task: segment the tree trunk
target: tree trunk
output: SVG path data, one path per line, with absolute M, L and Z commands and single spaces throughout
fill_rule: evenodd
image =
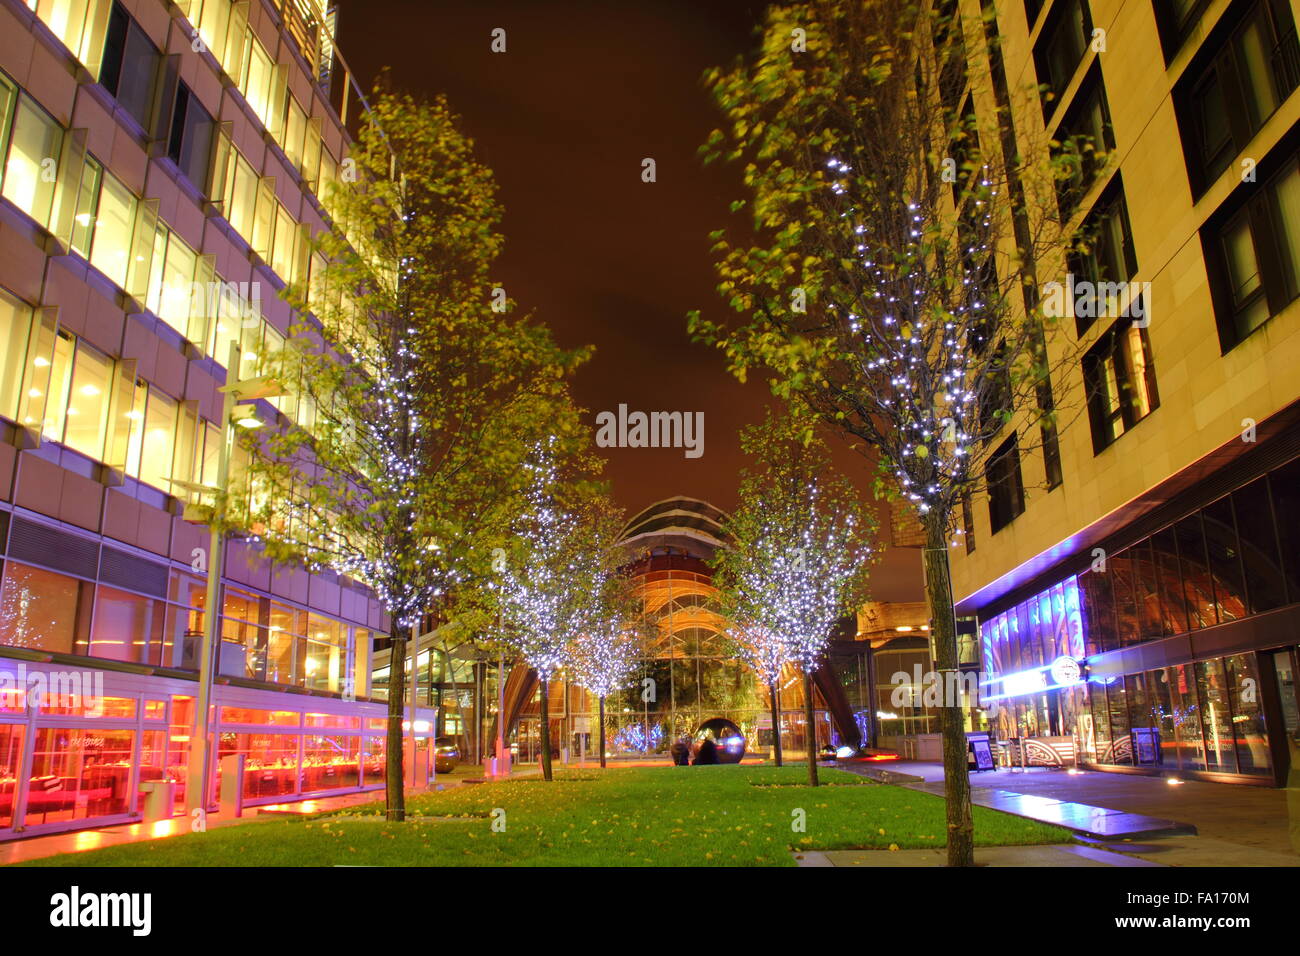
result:
M 405 820 L 404 792 L 404 744 L 403 729 L 406 680 L 405 668 L 406 660 L 407 631 L 395 624 L 391 627 L 390 668 L 388 691 L 388 714 L 386 756 L 386 797 L 387 817 L 388 821 L 401 822 Z M 414 722 L 412 718 L 412 732 L 414 732 Z
M 775 766 L 779 767 L 783 766 L 780 731 L 778 692 L 776 681 L 771 681 L 769 685 L 769 690 L 772 722 L 774 762 Z
M 606 741 L 605 718 L 605 699 L 603 696 L 599 698 L 599 728 L 600 768 L 606 769 Z
M 540 684 L 541 688 L 540 723 L 541 762 L 544 780 L 552 781 L 553 775 L 549 726 L 549 681 L 543 677 Z
M 948 866 L 974 866 L 973 827 L 966 739 L 959 691 L 959 654 L 950 578 L 945 525 L 936 515 L 927 525 L 927 544 L 924 554 L 926 589 L 931 611 L 931 633 L 934 643 L 942 699 L 941 719 L 947 824 Z
M 819 785 L 817 764 L 816 759 L 817 753 L 815 720 L 813 696 L 813 683 L 811 675 L 811 669 L 805 666 L 803 677 L 805 701 L 806 736 L 807 746 L 809 786 L 815 787 Z

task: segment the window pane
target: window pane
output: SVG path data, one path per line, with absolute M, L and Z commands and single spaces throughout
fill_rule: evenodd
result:
M 168 242 L 162 278 L 162 292 L 158 315 L 172 327 L 184 335 L 187 331 L 197 257 L 193 250 L 172 232 Z
M 138 381 L 135 387 L 131 410 L 125 414 L 130 421 L 126 470 L 133 477 L 140 477 L 140 460 L 144 439 L 145 410 L 148 396 L 148 387 L 142 381 Z
M 84 257 L 89 258 L 99 194 L 102 171 L 100 164 L 88 157 L 82 171 L 82 181 L 79 189 L 74 219 L 74 225 L 70 247 Z
M 97 460 L 102 459 L 106 434 L 112 363 L 106 356 L 83 343 L 78 342 L 67 406 L 67 418 L 64 443 L 78 451 Z
M 1245 617 L 1246 609 L 1239 550 L 1230 498 L 1224 497 L 1203 509 L 1203 523 L 1214 587 L 1215 601 L 1220 623 Z
M 1270 505 L 1268 479 L 1261 478 L 1232 494 L 1251 613 L 1259 613 L 1285 604 L 1285 584 L 1279 554 L 1276 530 Z
M 1205 770 L 1205 756 L 1199 716 L 1199 708 L 1193 674 L 1193 667 L 1189 664 L 1167 668 L 1167 679 L 1173 718 L 1173 733 L 1178 756 L 1178 765 L 1184 770 Z
M 1266 776 L 1271 774 L 1271 759 L 1265 722 L 1259 691 L 1261 685 L 1253 653 L 1226 657 L 1225 662 L 1228 679 L 1227 684 L 1233 715 L 1233 727 L 1235 731 L 1238 772 Z
M 0 589 L 0 645 L 63 653 L 73 653 L 81 583 L 73 578 L 7 560 L 5 564 L 3 585 Z
M 1274 43 L 1266 12 L 1261 4 L 1252 18 L 1239 33 L 1237 39 L 1237 62 L 1244 93 L 1250 115 L 1252 129 L 1258 129 L 1277 107 L 1279 101 L 1274 83 L 1271 65 Z
M 126 281 L 135 215 L 136 199 L 125 186 L 109 174 L 105 174 L 98 206 L 98 213 L 94 223 L 94 236 L 91 258 L 91 263 L 120 286 L 124 286 Z
M 1224 670 L 1220 659 L 1214 659 L 1195 663 L 1196 675 L 1203 709 L 1201 714 L 1206 750 L 1207 770 L 1232 773 L 1237 770 L 1231 714 L 1226 694 Z
M 56 337 L 50 376 L 48 395 L 45 407 L 45 416 L 42 429 L 44 437 L 52 441 L 62 442 L 66 418 L 66 408 L 71 375 L 74 341 L 67 333 L 59 333 Z
M 1288 297 L 1293 298 L 1300 294 L 1300 167 L 1293 166 L 1273 186 L 1273 197 L 1275 202 L 1274 223 L 1279 235 L 1278 245 Z
M 12 419 L 17 418 L 24 365 L 31 329 L 32 312 L 24 303 L 0 288 L 0 415 Z
M 51 117 L 24 96 L 19 101 L 13 127 L 8 159 L 5 169 L 2 195 L 43 225 L 47 225 L 55 189 L 55 175 L 62 142 L 62 131 Z
M 235 229 L 247 240 L 251 240 L 253 233 L 253 220 L 256 204 L 258 180 L 251 166 L 239 154 L 231 153 L 234 167 L 227 204 L 227 218 Z
M 1296 459 L 1277 469 L 1269 475 L 1269 485 L 1272 493 L 1278 534 L 1286 576 L 1288 580 L 1288 601 L 1300 601 L 1300 459 Z
M 150 644 L 159 645 L 163 639 L 165 619 L 165 602 L 100 585 L 97 590 L 90 656 L 143 664 L 148 661 Z
M 169 489 L 173 457 L 177 410 L 175 402 L 155 389 L 150 389 L 146 408 L 140 470 L 140 480 L 165 490 Z

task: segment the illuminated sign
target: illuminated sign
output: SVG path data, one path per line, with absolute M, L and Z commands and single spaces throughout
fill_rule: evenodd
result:
M 1079 683 L 1082 676 L 1082 672 L 1079 662 L 1074 658 L 1067 655 L 1063 655 L 1055 659 L 1050 666 L 1050 674 L 1053 681 L 1057 686 L 1069 686 Z

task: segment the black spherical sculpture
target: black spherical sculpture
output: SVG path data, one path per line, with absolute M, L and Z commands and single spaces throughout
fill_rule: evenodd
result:
M 708 739 L 713 741 L 716 747 L 718 764 L 738 764 L 743 758 L 746 748 L 746 740 L 739 727 L 733 722 L 725 718 L 717 717 L 705 721 L 698 727 L 693 736 L 697 742 Z

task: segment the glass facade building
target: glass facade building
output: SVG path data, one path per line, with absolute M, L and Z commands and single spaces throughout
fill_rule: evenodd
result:
M 1133 541 L 1112 551 L 1103 546 L 1087 555 L 1088 565 L 1004 609 L 994 604 L 979 619 L 983 675 L 980 692 L 990 726 L 1001 738 L 1074 735 L 1082 761 L 1104 768 L 1182 772 L 1264 783 L 1285 782 L 1300 709 L 1294 679 L 1298 638 L 1293 615 L 1300 602 L 1300 466 L 1299 457 L 1255 475 L 1241 468 L 1237 487 L 1173 518 L 1177 503 L 1159 520 L 1116 537 Z M 1078 680 L 1055 681 L 1053 665 L 1062 658 L 1079 663 Z
M 232 374 L 251 375 L 260 352 L 279 347 L 300 316 L 279 293 L 294 284 L 310 289 L 323 260 L 311 251 L 313 238 L 332 227 L 330 192 L 348 147 L 347 114 L 358 93 L 333 41 L 333 16 L 316 0 L 14 0 L 0 5 L 0 289 L 0 838 L 139 819 L 165 801 L 184 806 L 201 641 L 206 615 L 207 529 L 182 520 L 194 486 L 213 485 L 224 431 L 221 388 Z M 369 696 L 373 641 L 388 625 L 375 595 L 358 581 L 267 561 L 251 540 L 234 534 L 221 569 L 213 710 L 213 798 L 231 792 L 254 804 L 382 786 L 386 704 Z M 263 421 L 283 415 L 311 428 L 316 409 L 290 396 L 260 400 Z M 433 714 L 419 712 L 407 727 L 426 748 Z M 244 368 L 226 369 L 231 342 L 241 345 Z

